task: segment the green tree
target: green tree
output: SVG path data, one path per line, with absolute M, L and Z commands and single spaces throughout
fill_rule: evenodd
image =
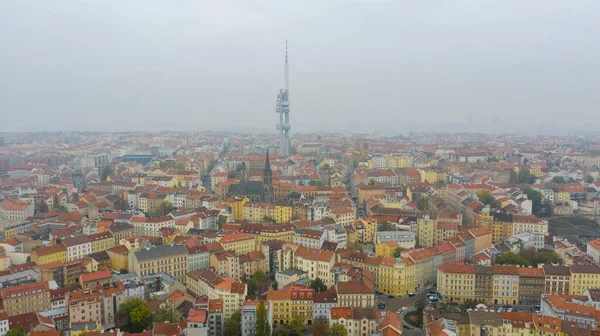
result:
M 532 210 L 533 214 L 539 217 L 551 217 L 553 210 L 552 206 L 543 196 L 540 192 L 533 189 L 529 187 L 526 187 L 521 190 L 527 195 L 528 199 L 532 201 Z
M 144 301 L 138 298 L 134 298 L 126 301 L 120 305 L 120 308 L 116 315 L 116 324 L 121 330 L 134 333 L 139 333 L 147 329 L 151 326 L 153 320 L 152 312 L 148 307 Z
M 421 295 L 417 301 L 415 303 L 415 308 L 417 308 L 417 310 L 418 314 L 422 314 L 423 311 L 426 305 L 425 296 L 423 295 Z
M 528 261 L 519 254 L 512 252 L 508 252 L 499 256 L 495 259 L 494 263 L 498 265 L 514 265 L 529 266 L 530 262 Z
M 102 170 L 101 181 L 107 181 L 105 180 L 109 177 L 108 176 L 114 173 L 113 169 L 109 167 L 106 168 Z
M 424 211 L 425 211 L 429 209 L 429 198 L 427 197 L 421 197 L 418 202 L 417 207 L 419 210 Z
M 78 202 L 80 198 L 78 193 L 74 193 L 71 197 L 71 202 Z
M 312 281 L 309 287 L 310 288 L 311 288 L 316 292 L 323 292 L 327 291 L 327 287 L 322 280 L 318 277 L 313 281 Z
M 531 175 L 532 177 L 530 170 L 527 168 L 520 168 L 518 174 L 518 183 L 529 183 L 530 179 Z
M 299 315 L 294 315 L 292 320 L 288 327 L 289 327 L 289 335 L 300 336 L 304 335 L 302 331 L 305 326 L 305 320 L 303 316 Z
M 347 330 L 345 326 L 341 324 L 337 323 L 334 323 L 330 329 L 330 336 L 347 336 Z
M 173 206 L 170 202 L 166 201 L 162 201 L 156 209 L 150 212 L 150 216 L 153 217 L 158 217 L 165 216 L 169 214 L 173 211 Z
M 586 183 L 593 183 L 594 181 L 594 177 L 590 175 L 587 175 L 586 178 Z
M 393 252 L 393 257 L 396 258 L 400 257 L 403 250 L 401 247 L 397 247 Z
M 323 170 L 330 170 L 331 168 L 327 163 L 325 164 L 323 164 L 320 169 Z
M 228 178 L 235 178 L 236 176 L 236 171 L 229 171 L 228 174 Z
M 318 180 L 310 180 L 309 185 L 312 186 L 323 186 L 323 185 L 322 181 Z
M 226 225 L 227 220 L 227 216 L 223 215 L 220 215 L 217 220 L 217 223 L 216 223 L 219 230 L 225 223 Z
M 263 271 L 259 270 L 250 278 L 244 282 L 248 285 L 248 295 L 255 296 L 259 294 L 258 291 L 264 284 L 266 280 L 266 277 Z
M 271 336 L 271 330 L 269 322 L 267 318 L 267 314 L 265 305 L 264 301 L 261 301 L 257 308 L 255 324 L 255 336 Z
M 561 176 L 556 176 L 554 177 L 553 177 L 551 181 L 554 183 L 561 184 L 562 184 L 566 183 L 565 178 Z
M 499 204 L 498 203 L 489 190 L 486 190 L 482 191 L 477 194 L 478 196 L 479 201 L 485 205 L 490 205 L 491 208 L 495 208 L 495 209 L 499 208 Z
M 368 184 L 371 185 L 376 185 L 377 183 L 375 179 L 372 178 L 370 179 Z
M 223 335 L 226 336 L 241 336 L 241 314 L 239 310 L 232 314 L 232 315 L 230 319 L 225 323 L 224 328 Z
M 68 212 L 68 209 L 64 206 L 62 205 L 58 207 L 57 211 L 60 212 L 64 212 L 64 213 Z
M 482 302 L 481 300 L 471 299 L 466 299 L 460 304 L 459 308 L 463 311 L 465 311 L 470 308 L 472 309 L 476 308 L 477 305 Z
M 24 336 L 26 335 L 26 331 L 24 327 L 19 326 L 8 331 L 5 335 L 6 336 Z
M 275 336 L 287 336 L 289 335 L 289 331 L 285 327 L 281 327 L 277 329 L 275 333 Z
M 176 323 L 177 321 L 174 314 L 173 310 L 165 308 L 161 308 L 153 314 L 153 321 L 156 322 L 163 322 L 168 321 L 172 323 Z
M 325 322 L 315 321 L 313 324 L 312 331 L 312 335 L 315 336 L 329 336 L 330 332 L 328 324 Z

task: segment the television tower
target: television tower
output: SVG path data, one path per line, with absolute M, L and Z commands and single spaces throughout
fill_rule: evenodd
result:
M 280 154 L 287 155 L 289 154 L 290 144 L 290 139 L 289 135 L 291 127 L 289 120 L 289 68 L 287 46 L 287 39 L 286 42 L 285 65 L 285 75 L 284 88 L 279 90 L 279 94 L 277 95 L 276 106 L 276 111 L 279 115 L 279 122 L 276 126 L 276 128 L 280 133 Z

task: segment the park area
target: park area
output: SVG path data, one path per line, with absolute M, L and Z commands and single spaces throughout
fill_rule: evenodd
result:
M 418 310 L 414 311 L 412 311 L 405 314 L 404 319 L 406 323 L 413 327 L 420 328 L 422 328 L 422 314 L 423 313 Z

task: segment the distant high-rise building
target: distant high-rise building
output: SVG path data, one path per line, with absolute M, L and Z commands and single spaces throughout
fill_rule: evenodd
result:
M 276 128 L 280 133 L 280 154 L 287 155 L 289 154 L 290 144 L 290 139 L 289 135 L 291 127 L 289 120 L 289 110 L 290 112 L 289 103 L 289 67 L 287 51 L 287 40 L 286 42 L 285 71 L 285 76 L 284 89 L 280 89 L 279 93 L 277 96 L 276 107 L 276 111 L 279 115 L 279 122 L 276 126 Z

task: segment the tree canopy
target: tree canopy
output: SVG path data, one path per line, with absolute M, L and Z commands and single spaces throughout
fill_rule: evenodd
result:
M 255 324 L 255 336 L 271 336 L 271 330 L 267 315 L 266 309 L 264 301 L 261 301 L 257 308 Z
M 312 281 L 309 287 L 310 288 L 311 288 L 316 292 L 323 292 L 327 291 L 328 287 L 324 284 L 323 280 L 318 277 L 313 281 Z
M 26 331 L 24 327 L 19 326 L 8 331 L 5 335 L 6 336 L 24 336 L 26 335 Z
M 429 198 L 427 197 L 421 197 L 418 202 L 417 207 L 419 210 L 424 211 L 425 211 L 429 209 Z
M 241 336 L 242 332 L 241 331 L 241 313 L 238 309 L 238 311 L 234 312 L 229 320 L 225 323 L 223 333 L 224 336 Z
M 326 322 L 316 322 L 313 324 L 312 331 L 312 335 L 315 336 L 329 336 L 330 333 L 329 326 Z
M 535 266 L 539 264 L 544 264 L 555 263 L 562 264 L 563 262 L 559 255 L 552 251 L 547 249 L 543 249 L 537 250 L 533 247 L 529 247 L 520 251 L 519 253 L 509 252 L 501 255 L 495 259 L 495 264 L 500 265 L 512 265 L 531 266 Z
M 590 175 L 587 175 L 586 178 L 586 183 L 593 183 L 594 181 L 594 177 Z
M 535 175 L 531 174 L 531 171 L 527 168 L 520 168 L 518 174 L 518 182 L 521 183 L 526 183 L 531 184 L 535 183 L 536 177 Z
M 483 302 L 483 300 L 470 299 L 466 299 L 460 304 L 459 308 L 463 311 L 465 311 L 470 308 L 472 309 L 476 308 L 477 305 Z
M 153 314 L 144 301 L 138 298 L 132 298 L 121 304 L 119 310 L 116 315 L 116 325 L 123 331 L 134 333 L 140 333 L 149 328 L 153 321 Z
M 546 200 L 540 192 L 528 187 L 521 189 L 526 194 L 528 199 L 532 201 L 532 210 L 533 214 L 539 217 L 551 217 L 553 212 L 552 204 Z
M 334 323 L 330 329 L 330 336 L 347 336 L 347 330 L 345 326 L 341 324 L 337 323 Z
M 169 214 L 174 210 L 173 206 L 170 202 L 166 201 L 164 201 L 160 203 L 158 207 L 148 214 L 152 217 L 158 217 L 165 216 Z
M 484 190 L 478 193 L 477 193 L 479 201 L 485 205 L 490 205 L 491 208 L 495 208 L 496 209 L 500 207 L 499 203 L 498 203 L 489 190 Z
M 261 293 L 258 293 L 259 289 L 263 286 L 266 280 L 266 278 L 265 273 L 261 270 L 257 270 L 253 276 L 245 281 L 245 282 L 248 286 L 248 295 L 255 296 L 259 295 Z

